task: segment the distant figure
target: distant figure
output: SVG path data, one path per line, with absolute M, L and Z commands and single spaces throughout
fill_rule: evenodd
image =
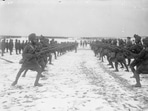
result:
M 21 44 L 21 48 L 22 52 L 23 52 L 25 45 L 24 39 Z
M 132 45 L 131 37 L 127 37 L 126 48 L 129 49 Z
M 19 48 L 18 44 L 18 40 L 16 38 L 15 43 L 15 49 L 17 55 L 18 53 Z
M 24 48 L 29 42 L 28 41 L 28 40 L 26 40 Z
M 80 42 L 80 48 L 82 45 L 82 39 Z
M 5 47 L 6 45 L 5 49 L 6 47 L 6 52 L 8 52 L 9 48 L 8 43 L 9 45 L 8 40 L 6 40 Z
M 1 43 L 1 55 L 4 56 L 5 48 L 6 47 L 5 44 L 5 39 L 3 39 Z
M 127 37 L 127 39 L 125 47 L 127 50 L 131 50 L 129 49 L 131 48 L 133 44 L 132 45 L 131 37 Z M 128 66 L 129 66 L 131 62 L 131 58 L 129 58 L 127 57 L 128 62 Z
M 21 54 L 22 47 L 21 44 L 20 40 L 18 40 L 18 46 L 19 54 Z
M 75 48 L 75 53 L 77 53 L 78 43 L 79 42 L 75 41 L 75 45 L 74 50 Z
M 13 41 L 14 40 L 10 39 L 8 46 L 9 47 L 10 55 L 12 55 L 14 44 L 13 45 Z
M 50 46 L 53 47 L 57 45 L 57 40 L 56 42 L 53 38 L 50 42 Z M 54 53 L 54 58 L 57 59 L 56 51 L 51 52 Z

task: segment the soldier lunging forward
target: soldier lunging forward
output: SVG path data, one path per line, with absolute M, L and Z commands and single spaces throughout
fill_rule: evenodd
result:
M 33 33 L 29 35 L 29 39 L 30 43 L 28 43 L 25 47 L 22 55 L 23 59 L 22 58 L 23 62 L 22 65 L 18 73 L 17 74 L 15 81 L 12 83 L 12 86 L 16 85 L 18 81 L 19 77 L 20 77 L 22 72 L 29 69 L 30 70 L 36 71 L 37 73 L 36 79 L 34 83 L 34 86 L 42 86 L 42 85 L 38 83 L 41 76 L 42 69 L 38 62 L 36 52 L 37 39 L 36 34 Z

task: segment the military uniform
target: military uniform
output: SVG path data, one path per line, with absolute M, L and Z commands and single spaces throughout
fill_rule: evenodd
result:
M 127 50 L 131 50 L 130 49 L 133 45 L 131 39 L 131 37 L 127 37 L 127 39 L 125 47 Z M 126 53 L 125 57 L 127 58 L 128 62 L 128 66 L 129 66 L 131 62 L 131 58 L 127 56 L 131 56 L 130 55 L 129 53 Z
M 5 43 L 5 39 L 3 39 L 1 43 L 1 52 L 2 50 L 1 55 L 4 56 L 5 49 L 6 45 Z
M 117 40 L 119 41 L 119 45 L 120 47 L 124 47 L 125 43 L 122 39 Z
M 42 70 L 41 67 L 38 62 L 36 52 L 35 48 L 36 50 L 36 42 L 38 42 L 34 40 L 36 40 L 36 35 L 33 33 L 29 35 L 29 39 L 31 42 L 31 43 L 26 45 L 26 47 L 25 47 L 22 55 L 23 57 L 23 62 L 21 67 L 18 73 L 17 74 L 15 81 L 12 83 L 13 86 L 17 84 L 19 78 L 22 72 L 29 69 L 37 72 L 36 80 L 35 81 L 34 86 L 42 86 L 42 85 L 38 83 L 40 76 L 41 78 L 41 74 Z
M 9 48 L 9 44 L 7 39 L 5 44 L 6 48 L 5 46 L 6 49 L 6 52 L 8 52 Z
M 127 37 L 126 48 L 129 49 L 130 49 L 130 48 L 132 45 L 131 37 Z
M 10 55 L 12 55 L 14 44 L 13 45 L 13 41 L 14 40 L 10 39 L 8 46 L 9 47 Z
M 117 39 L 113 39 L 112 41 L 112 45 L 118 46 L 117 45 Z
M 56 42 L 53 38 L 50 42 L 50 46 L 52 47 L 57 45 L 57 40 Z M 51 52 L 55 54 L 54 55 L 55 59 L 57 59 L 56 51 L 55 50 Z
M 47 63 L 47 55 L 48 54 L 44 53 L 40 55 L 38 59 L 40 66 L 41 64 L 42 70 L 43 71 L 44 71 Z M 39 46 L 40 50 L 42 50 L 42 48 L 48 47 L 48 39 L 47 39 L 43 36 L 41 36 Z
M 15 45 L 15 49 L 17 55 L 18 53 L 18 48 L 19 50 L 18 41 L 16 38 Z
M 137 69 L 133 72 L 134 74 L 134 76 L 136 80 L 136 84 L 135 87 L 141 87 L 140 79 L 139 74 L 143 73 L 143 71 L 147 70 L 148 60 L 147 61 L 148 55 L 148 37 L 144 39 L 143 38 L 144 47 L 139 54 L 133 54 L 133 55 L 136 59 L 135 58 L 136 62 Z
M 24 47 L 28 44 L 28 41 L 26 39 Z
M 19 54 L 21 54 L 22 46 L 20 40 L 18 42 L 18 46 Z
M 130 51 L 136 54 L 139 54 L 143 48 L 141 41 L 141 37 L 139 36 L 135 36 L 134 34 L 135 40 L 135 45 L 133 45 L 130 49 Z M 134 68 L 138 63 L 139 65 L 139 59 L 135 58 L 130 65 L 131 71 L 134 72 L 135 72 L 135 68 Z
M 23 51 L 25 46 L 24 39 L 21 44 L 21 50 Z

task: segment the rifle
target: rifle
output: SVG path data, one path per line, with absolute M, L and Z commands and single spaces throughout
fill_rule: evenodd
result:
M 5 61 L 10 63 L 14 63 L 15 62 L 5 59 L 0 57 L 0 59 L 4 60 Z
M 36 54 L 38 55 L 51 52 L 51 51 L 55 51 L 63 48 L 72 47 L 73 46 L 74 48 L 75 44 L 74 43 L 72 44 L 60 44 L 55 46 L 49 47 L 50 46 L 42 48 L 41 51 L 37 52 Z
M 98 44 L 96 44 L 96 43 L 92 45 L 97 46 L 102 46 L 100 45 L 104 46 L 103 45 L 107 47 L 109 49 L 118 49 L 116 50 L 126 52 L 133 56 L 136 55 L 129 50 L 124 48 L 125 47 L 120 47 L 107 44 L 100 44 L 102 43 Z
M 55 46 L 55 45 L 51 47 L 52 46 L 48 46 L 41 49 L 41 51 L 37 52 L 39 51 L 35 51 L 34 53 L 35 55 L 31 57 L 28 59 L 29 58 L 26 59 L 25 57 L 20 60 L 19 62 L 20 64 L 24 63 L 24 61 L 33 59 L 34 58 L 38 58 L 41 54 L 45 54 L 50 52 L 53 51 L 63 48 L 72 47 L 76 46 L 76 44 L 74 43 L 70 44 L 59 44 Z

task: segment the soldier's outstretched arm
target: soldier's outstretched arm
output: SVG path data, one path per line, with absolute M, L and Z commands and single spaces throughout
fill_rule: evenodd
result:
M 136 58 L 143 59 L 144 56 L 146 52 L 144 51 L 146 50 L 142 50 L 139 54 L 137 54 L 130 52 L 132 53 L 130 54 Z

